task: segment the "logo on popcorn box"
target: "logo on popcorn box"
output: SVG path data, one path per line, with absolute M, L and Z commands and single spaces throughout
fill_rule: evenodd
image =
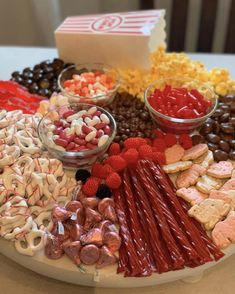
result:
M 105 15 L 95 20 L 91 25 L 91 29 L 96 32 L 105 32 L 110 31 L 115 28 L 119 27 L 123 20 L 121 16 L 119 15 Z

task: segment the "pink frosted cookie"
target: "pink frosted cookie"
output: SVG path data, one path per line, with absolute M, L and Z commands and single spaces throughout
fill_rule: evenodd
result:
M 222 191 L 235 190 L 235 178 L 229 180 L 219 189 Z
M 184 155 L 184 147 L 183 149 L 180 145 L 177 144 L 173 145 L 173 146 L 166 149 L 165 152 L 166 159 L 166 163 L 169 164 L 175 163 L 181 160 L 181 159 Z
M 186 150 L 182 159 L 183 160 L 194 160 L 201 156 L 208 151 L 208 146 L 205 144 L 198 144 L 187 150 Z
M 197 164 L 193 164 L 188 170 L 186 170 L 179 174 L 176 180 L 176 184 L 178 188 L 187 188 L 191 186 L 192 185 L 196 184 L 198 178 L 204 174 L 205 174 L 206 170 L 205 168 Z
M 182 198 L 186 201 L 190 203 L 192 205 L 198 204 L 203 201 L 203 200 L 207 198 L 207 194 L 202 193 L 197 190 L 196 187 L 190 187 L 188 188 L 181 188 L 176 191 L 177 196 L 181 197 Z
M 209 198 L 214 199 L 220 199 L 227 203 L 229 203 L 234 209 L 235 207 L 235 190 L 221 191 L 216 190 L 212 190 L 210 193 Z
M 219 247 L 223 249 L 227 247 L 232 243 L 235 243 L 235 213 L 234 211 L 230 213 L 224 221 L 221 221 L 216 224 L 212 232 L 212 239 L 215 244 Z
M 230 178 L 232 174 L 233 168 L 233 166 L 231 162 L 227 161 L 220 161 L 220 162 L 212 164 L 208 169 L 207 172 L 207 174 L 216 178 L 220 178 L 221 179 L 226 178 Z

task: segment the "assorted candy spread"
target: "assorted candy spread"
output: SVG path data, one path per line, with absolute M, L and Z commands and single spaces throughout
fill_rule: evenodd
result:
M 57 79 L 61 72 L 70 65 L 59 59 L 44 62 L 12 74 L 12 81 L 0 81 L 0 237 L 14 242 L 16 251 L 24 255 L 33 256 L 44 253 L 45 257 L 54 260 L 67 256 L 76 267 L 85 274 L 90 265 L 98 272 L 108 265 L 125 277 L 142 277 L 198 266 L 221 259 L 225 254 L 223 250 L 235 242 L 235 157 L 234 84 L 226 70 L 215 69 L 209 72 L 199 63 L 189 60 L 184 54 L 166 53 L 160 48 L 152 57 L 152 69 L 144 75 L 138 70 L 119 71 L 122 79 L 118 94 L 113 78 L 103 71 L 83 71 L 62 82 L 65 92 L 58 93 Z M 144 103 L 140 98 L 151 82 L 164 78 L 177 78 L 182 71 L 185 78 L 195 78 L 207 86 L 202 89 L 193 81 L 181 86 L 169 83 L 160 89 L 156 87 Z M 205 119 L 196 124 L 191 124 L 178 130 L 179 125 L 169 124 L 152 115 L 150 107 L 171 118 L 190 119 Z M 66 96 L 66 92 L 79 97 L 94 99 L 90 105 Z M 95 98 L 100 95 L 105 95 L 113 90 L 115 98 L 106 96 L 100 108 Z M 219 95 L 217 108 L 217 98 L 211 100 L 213 91 Z

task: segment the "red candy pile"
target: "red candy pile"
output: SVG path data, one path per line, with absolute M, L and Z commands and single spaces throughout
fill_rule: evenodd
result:
M 22 87 L 22 86 L 15 82 L 9 81 L 0 81 L 0 108 L 10 111 L 19 109 L 23 111 L 23 113 L 26 113 L 31 114 L 35 113 L 38 107 L 41 100 L 45 99 L 45 98 L 38 95 L 29 93 L 26 88 Z
M 66 80 L 63 85 L 65 89 L 66 90 L 71 93 L 82 97 L 93 97 L 105 94 L 110 90 L 112 90 L 114 86 L 114 82 L 112 77 L 101 72 L 97 71 L 98 72 L 86 72 L 79 75 L 78 74 L 74 74 L 71 80 Z
M 204 97 L 198 90 L 194 89 L 189 90 L 189 89 L 182 87 L 173 87 L 167 84 L 163 90 L 155 89 L 154 93 L 148 97 L 148 101 L 153 108 L 157 111 L 165 115 L 175 118 L 191 119 L 200 117 L 204 116 L 212 105 L 211 101 L 205 99 Z

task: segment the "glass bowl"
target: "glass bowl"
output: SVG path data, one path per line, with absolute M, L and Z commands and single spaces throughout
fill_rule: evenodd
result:
M 217 107 L 218 102 L 218 98 L 214 91 L 206 84 L 199 81 L 185 78 L 169 78 L 167 79 L 162 79 L 153 83 L 146 89 L 144 94 L 145 104 L 155 125 L 161 129 L 165 132 L 169 132 L 177 134 L 188 133 L 198 128 L 213 114 Z M 174 87 L 184 87 L 188 89 L 197 89 L 204 97 L 206 99 L 211 101 L 212 105 L 208 111 L 204 116 L 196 118 L 188 119 L 171 117 L 160 112 L 154 109 L 150 104 L 148 100 L 150 95 L 153 94 L 156 89 L 163 90 L 167 84 Z
M 114 99 L 118 88 L 120 84 L 119 77 L 112 67 L 108 65 L 100 63 L 83 63 L 85 64 L 72 65 L 65 69 L 61 72 L 58 78 L 58 85 L 62 93 L 69 98 L 69 103 L 78 103 L 76 102 L 94 104 L 102 107 L 107 105 L 111 103 Z M 85 72 L 95 72 L 98 71 L 112 76 L 114 80 L 114 85 L 113 89 L 108 91 L 106 94 L 102 94 L 94 96 L 83 97 L 73 93 L 66 90 L 63 85 L 65 81 L 71 79 L 74 74 L 81 74 Z
M 72 110 L 76 112 L 83 110 L 88 110 L 94 105 L 82 103 L 76 103 L 78 104 L 63 105 L 65 106 L 58 107 L 48 112 L 40 121 L 38 127 L 38 135 L 43 145 L 48 151 L 51 157 L 59 159 L 63 164 L 65 168 L 71 169 L 84 168 L 88 168 L 95 162 L 103 159 L 104 155 L 112 142 L 115 136 L 116 132 L 116 123 L 113 117 L 109 112 L 102 108 L 97 106 L 97 110 L 107 115 L 110 121 L 109 125 L 111 129 L 109 136 L 109 138 L 105 144 L 101 146 L 91 150 L 80 151 L 78 152 L 61 150 L 61 147 L 55 144 L 53 140 L 53 131 L 55 128 L 54 121 L 56 121 L 60 118 L 62 114 L 69 110 Z

